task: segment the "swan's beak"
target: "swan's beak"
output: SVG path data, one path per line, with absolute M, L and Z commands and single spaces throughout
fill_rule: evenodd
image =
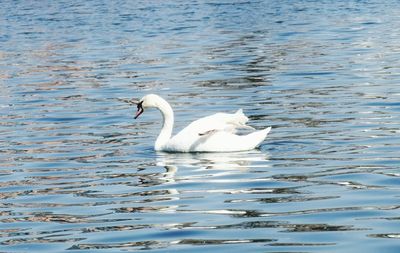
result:
M 137 104 L 137 111 L 135 116 L 134 119 L 137 119 L 144 111 L 142 104 L 143 104 L 143 101 L 139 102 Z

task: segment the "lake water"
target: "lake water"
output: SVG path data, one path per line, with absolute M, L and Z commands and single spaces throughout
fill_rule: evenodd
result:
M 123 252 L 127 251 L 168 252 L 399 252 L 400 248 L 400 73 L 400 9 L 397 1 L 216 1 L 11 1 L 5 0 L 0 10 L 0 252 Z M 176 121 L 175 132 L 193 120 L 220 111 L 233 112 L 240 108 L 250 117 L 250 125 L 258 129 L 273 126 L 272 132 L 257 151 L 221 154 L 175 154 L 153 152 L 153 144 L 161 125 L 161 115 L 155 110 L 148 110 L 137 120 L 132 119 L 136 109 L 122 99 L 139 98 L 148 93 L 156 93 L 167 99 L 175 110 Z

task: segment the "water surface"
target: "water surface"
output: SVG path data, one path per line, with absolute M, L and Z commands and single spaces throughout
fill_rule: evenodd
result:
M 154 252 L 398 252 L 400 248 L 399 155 L 400 100 L 399 71 L 400 12 L 397 1 L 317 1 L 121 1 L 109 2 L 87 1 L 3 1 L 1 10 L 0 56 L 0 252 L 113 252 L 146 250 Z M 157 111 L 147 110 L 139 120 L 133 120 L 135 108 L 120 99 L 141 98 L 146 93 L 159 93 L 171 103 L 175 111 L 176 131 L 197 118 L 221 111 L 233 112 L 242 107 L 255 128 L 274 127 L 268 138 L 257 151 L 223 154 L 171 154 L 153 152 L 152 146 L 160 128 L 161 117 Z

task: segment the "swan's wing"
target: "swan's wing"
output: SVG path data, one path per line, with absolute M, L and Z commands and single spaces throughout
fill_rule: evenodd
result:
M 261 142 L 265 139 L 271 129 L 270 127 L 265 129 L 253 132 L 249 134 L 245 135 L 238 135 L 226 132 L 219 131 L 212 133 L 205 137 L 199 138 L 196 142 L 191 145 L 190 151 L 203 152 L 220 152 L 241 151 L 254 149 L 255 147 L 259 146 Z
M 195 121 L 190 124 L 169 140 L 167 145 L 168 149 L 175 150 L 188 150 L 192 147 L 194 143 L 203 142 L 212 137 L 216 134 L 225 133 L 234 134 L 239 128 L 251 128 L 246 125 L 248 118 L 244 115 L 241 109 L 235 113 L 231 114 L 225 113 L 217 113 L 210 116 L 204 117 L 199 119 Z
M 217 131 L 235 132 L 238 129 L 242 129 L 246 128 L 247 129 L 252 128 L 246 125 L 248 119 L 243 112 L 241 108 L 235 113 L 231 114 L 225 113 L 218 113 L 199 119 L 195 121 L 190 124 L 179 133 L 177 135 L 183 134 L 186 135 L 203 135 L 207 133 L 211 133 Z
M 258 131 L 256 131 L 246 135 L 236 135 L 235 133 L 237 129 L 244 128 L 252 128 L 247 126 L 248 118 L 244 115 L 242 110 L 238 110 L 235 114 L 217 113 L 213 115 L 196 120 L 190 124 L 176 135 L 170 139 L 164 148 L 164 150 L 174 152 L 221 152 L 245 150 L 249 150 L 254 148 L 264 140 L 270 130 L 270 128 Z
M 265 138 L 271 129 L 270 127 L 259 131 L 255 131 L 249 134 L 245 135 L 238 135 L 234 134 L 224 131 L 208 131 L 205 135 L 197 136 L 191 140 L 185 139 L 186 140 L 177 139 L 171 143 L 169 143 L 165 150 L 173 152 L 228 152 L 250 150 L 260 145 L 260 144 Z

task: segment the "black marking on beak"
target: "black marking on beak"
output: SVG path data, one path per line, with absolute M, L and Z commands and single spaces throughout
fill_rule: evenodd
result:
M 134 119 L 137 119 L 144 111 L 142 104 L 143 104 L 143 101 L 141 101 L 137 103 L 137 111 L 135 116 Z

